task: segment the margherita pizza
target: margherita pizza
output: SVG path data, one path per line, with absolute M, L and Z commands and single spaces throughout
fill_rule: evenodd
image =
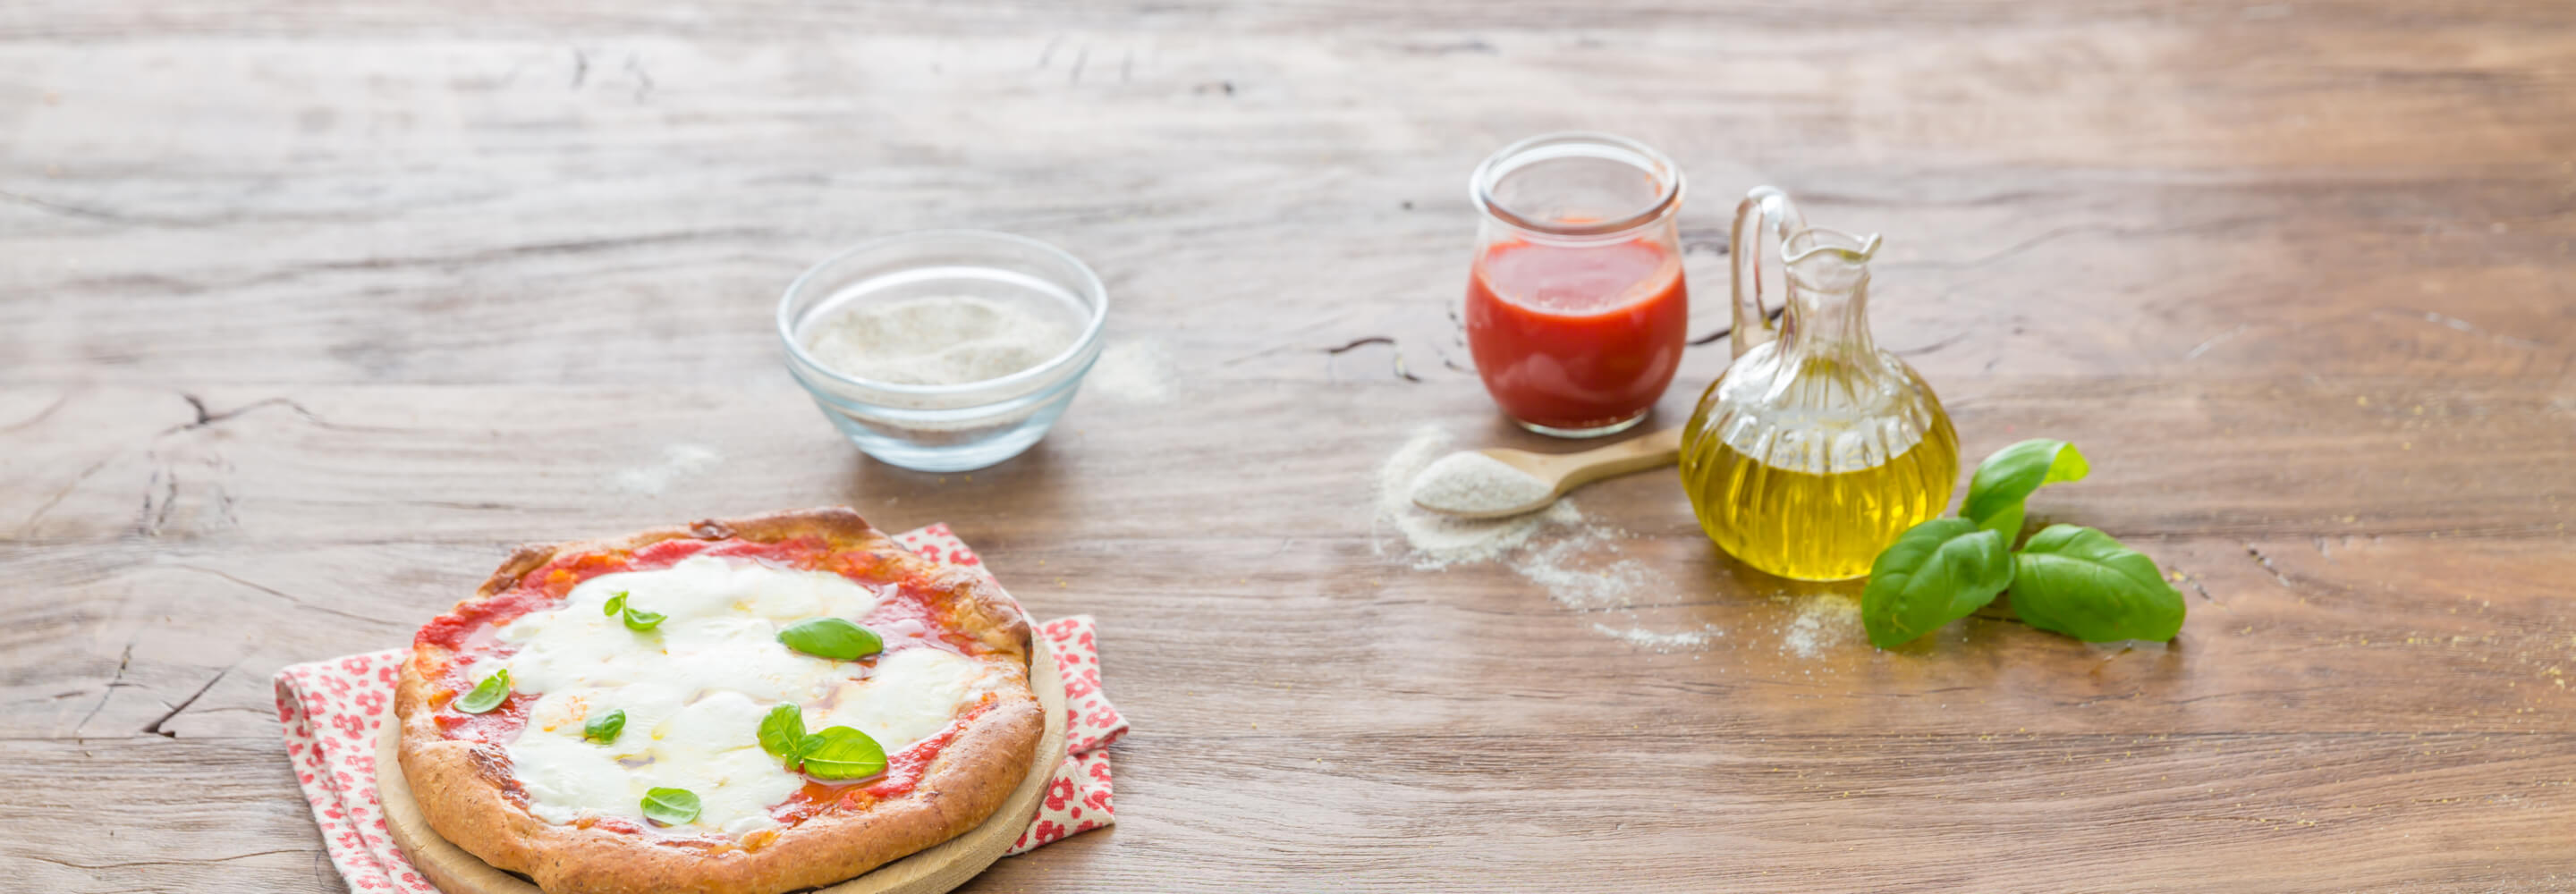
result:
M 909 554 L 848 509 L 831 508 L 649 531 L 620 539 L 520 549 L 471 597 L 421 629 L 397 690 L 401 764 L 431 827 L 457 846 L 554 894 L 667 891 L 767 894 L 837 882 L 968 831 L 997 809 L 1028 772 L 1044 719 L 1028 684 L 1029 626 L 1018 605 L 981 575 Z

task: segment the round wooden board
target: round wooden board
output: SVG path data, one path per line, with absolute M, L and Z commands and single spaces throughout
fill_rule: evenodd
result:
M 1046 723 L 1027 776 L 987 821 L 957 837 L 838 884 L 815 890 L 828 894 L 940 894 L 960 886 L 992 864 L 1015 842 L 1035 815 L 1038 802 L 1066 754 L 1066 724 L 1063 685 L 1046 640 L 1034 637 L 1030 682 L 1045 712 Z M 381 803 L 389 835 L 430 882 L 447 894 L 542 894 L 541 890 L 522 877 L 498 870 L 445 840 L 429 827 L 402 773 L 398 757 L 400 725 L 388 707 L 379 738 L 377 762 Z

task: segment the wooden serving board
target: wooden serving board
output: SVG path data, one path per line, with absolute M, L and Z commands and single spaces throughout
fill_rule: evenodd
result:
M 957 888 L 995 862 L 1025 830 L 1057 766 L 1065 757 L 1067 736 L 1063 685 L 1045 638 L 1034 636 L 1030 680 L 1045 712 L 1046 723 L 1028 773 L 1004 804 L 985 822 L 959 836 L 836 885 L 818 889 L 825 894 L 938 894 Z M 389 835 L 428 880 L 446 894 L 542 894 L 540 889 L 524 878 L 495 868 L 440 837 L 427 823 L 402 772 L 398 757 L 400 726 L 388 706 L 379 739 L 377 767 L 381 802 Z

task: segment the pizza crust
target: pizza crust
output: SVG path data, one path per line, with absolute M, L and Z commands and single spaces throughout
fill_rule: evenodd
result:
M 1029 688 L 1030 627 L 1018 604 L 983 575 L 939 564 L 928 577 L 955 600 L 958 628 L 975 636 L 997 655 L 1017 662 L 995 691 L 995 703 L 964 726 L 936 757 L 912 791 L 856 813 L 832 809 L 784 828 L 755 849 L 697 841 L 665 842 L 643 835 L 548 823 L 530 814 L 505 793 L 512 779 L 505 751 L 498 745 L 444 738 L 428 705 L 436 684 L 430 673 L 449 658 L 439 647 L 417 643 L 397 686 L 395 707 L 402 729 L 399 760 L 427 821 L 442 837 L 498 868 L 529 876 L 549 894 L 620 894 L 653 890 L 702 894 L 770 894 L 842 881 L 961 834 L 984 821 L 1025 777 L 1044 726 L 1043 712 Z M 859 548 L 903 555 L 907 564 L 927 570 L 937 564 L 911 555 L 848 508 L 832 507 L 650 530 L 620 538 L 519 549 L 477 590 L 477 600 L 514 588 L 522 576 L 561 555 L 634 548 L 678 538 L 778 541 L 819 534 L 837 549 Z

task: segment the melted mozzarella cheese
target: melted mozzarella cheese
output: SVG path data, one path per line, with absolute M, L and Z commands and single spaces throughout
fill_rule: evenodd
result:
M 936 734 L 952 720 L 957 705 L 981 693 L 981 663 L 954 653 L 928 648 L 913 648 L 881 657 L 873 678 L 843 685 L 828 710 L 806 710 L 805 722 L 810 730 L 836 725 L 854 727 L 882 744 L 889 754 Z
M 757 727 L 771 708 L 784 702 L 804 709 L 809 731 L 842 724 L 868 732 L 890 755 L 945 728 L 958 706 L 991 688 L 982 662 L 927 646 L 905 648 L 882 655 L 875 668 L 799 654 L 776 641 L 779 628 L 812 617 L 863 618 L 877 603 L 876 593 L 837 574 L 779 569 L 753 562 L 695 556 L 662 570 L 601 575 L 574 588 L 560 609 L 531 614 L 499 628 L 499 638 L 520 648 L 506 660 L 517 691 L 540 694 L 523 732 L 506 748 L 536 817 L 565 824 L 589 815 L 642 819 L 641 800 L 651 787 L 688 789 L 702 801 L 694 831 L 738 835 L 775 824 L 768 813 L 806 781 L 759 747 Z M 601 609 L 620 592 L 630 608 L 667 616 L 653 631 L 637 633 Z M 627 712 L 623 730 L 612 744 L 584 740 L 587 719 L 616 709 Z

